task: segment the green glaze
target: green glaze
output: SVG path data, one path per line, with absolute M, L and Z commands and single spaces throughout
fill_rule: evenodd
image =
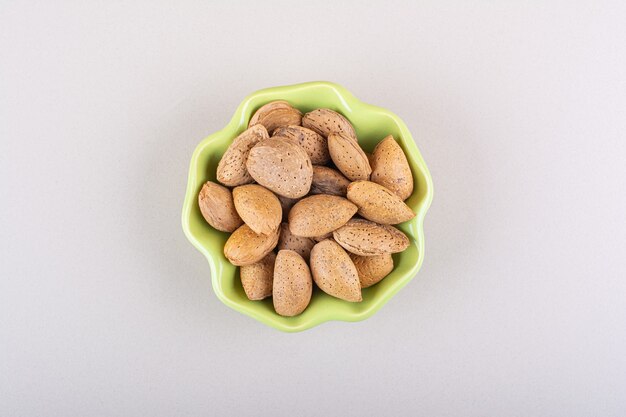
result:
M 415 276 L 424 259 L 424 244 L 423 221 L 433 197 L 432 179 L 424 161 L 405 123 L 397 116 L 388 110 L 361 102 L 342 86 L 328 82 L 311 82 L 301 84 L 271 88 L 258 91 L 245 98 L 226 127 L 203 140 L 197 147 L 192 155 L 182 215 L 182 225 L 186 236 L 196 248 L 206 256 L 210 267 L 213 289 L 220 300 L 232 308 L 280 330 L 288 332 L 302 331 L 329 320 L 358 321 L 371 316 Z M 414 176 L 415 190 L 406 203 L 417 213 L 415 218 L 398 226 L 409 238 L 412 243 L 407 250 L 394 256 L 395 268 L 390 275 L 374 286 L 363 290 L 363 302 L 351 303 L 334 298 L 315 288 L 310 305 L 297 317 L 282 317 L 274 312 L 271 298 L 261 301 L 249 301 L 246 297 L 239 278 L 238 269 L 230 264 L 223 255 L 223 246 L 229 235 L 211 228 L 204 220 L 197 205 L 197 197 L 202 184 L 208 180 L 214 181 L 217 164 L 232 140 L 246 128 L 249 120 L 254 111 L 268 102 L 281 99 L 286 100 L 304 113 L 322 107 L 335 110 L 346 116 L 354 126 L 361 145 L 367 152 L 371 152 L 376 144 L 391 133 L 405 151 Z

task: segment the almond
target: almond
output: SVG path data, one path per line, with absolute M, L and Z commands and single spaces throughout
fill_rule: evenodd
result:
M 255 233 L 268 234 L 273 233 L 280 225 L 282 218 L 282 210 L 281 205 L 277 197 L 269 190 L 257 184 L 249 184 L 234 188 L 232 193 L 235 207 L 239 215 L 243 220 Z
M 277 250 L 292 250 L 296 252 L 306 260 L 309 260 L 310 252 L 315 243 L 311 238 L 298 236 L 292 234 L 287 223 L 282 223 Z
M 367 157 L 356 141 L 343 133 L 331 133 L 328 137 L 328 144 L 329 150 L 332 160 L 336 166 L 346 177 L 352 181 L 363 180 L 368 180 L 371 173 L 371 168 Z
M 347 192 L 347 188 L 351 181 L 344 177 L 341 173 L 334 169 L 325 166 L 313 165 L 313 174 L 312 183 L 310 191 L 310 194 L 327 194 L 345 197 Z
M 415 215 L 411 208 L 404 203 L 398 196 L 383 186 L 370 181 L 357 181 L 350 184 L 347 189 L 347 198 L 358 206 L 358 214 L 367 219 L 382 224 L 398 224 L 412 219 Z
M 329 137 L 330 133 L 337 132 L 343 133 L 357 141 L 357 137 L 353 126 L 346 118 L 337 112 L 326 108 L 320 108 L 305 114 L 302 119 L 302 126 L 303 126 L 316 132 L 325 137 Z
M 274 268 L 273 291 L 273 303 L 275 311 L 282 316 L 294 316 L 303 312 L 309 304 L 312 293 L 312 282 L 311 273 L 305 261 L 299 254 L 294 251 L 288 250 L 280 250 L 277 255 Z
M 333 236 L 336 242 L 349 252 L 363 256 L 380 255 L 386 253 L 395 253 L 404 251 L 409 245 L 409 239 L 405 234 L 392 226 L 386 225 L 382 225 L 363 219 L 351 219 L 342 227 L 334 231 Z
M 310 262 L 313 279 L 319 288 L 331 296 L 352 302 L 357 302 L 362 301 L 361 288 L 357 270 L 349 256 L 342 247 L 332 240 L 325 240 L 316 244 L 313 248 L 311 252 Z
M 224 255 L 233 265 L 240 266 L 253 264 L 258 262 L 274 249 L 278 242 L 279 232 L 278 228 L 271 234 L 267 235 L 255 233 L 248 225 L 244 224 L 236 230 L 231 235 L 224 245 Z
M 361 286 L 361 288 L 367 288 L 379 282 L 389 274 L 393 270 L 394 266 L 392 255 L 387 253 L 381 255 L 367 256 L 362 256 L 349 253 L 350 257 L 354 264 L 357 270 Z
M 214 228 L 220 231 L 227 232 L 231 232 L 238 228 L 243 222 L 236 210 L 233 202 L 233 198 L 230 190 L 223 186 L 208 180 L 201 188 L 198 198 L 198 202 L 201 213 L 207 222 Z
M 328 149 L 327 140 L 318 133 L 304 127 L 291 125 L 293 126 L 281 126 L 274 131 L 273 136 L 283 138 L 292 142 L 302 147 L 308 154 L 312 164 L 318 164 L 322 165 L 326 164 L 330 161 L 330 157 Z
M 217 180 L 224 185 L 232 187 L 250 183 L 254 181 L 246 169 L 246 163 L 250 149 L 262 140 L 269 138 L 267 130 L 261 125 L 257 125 L 248 129 L 235 138 L 222 157 L 218 164 L 216 174 Z
M 373 152 L 371 161 L 372 165 L 371 181 L 375 182 L 387 188 L 400 197 L 400 199 L 405 200 L 413 194 L 414 185 L 412 173 L 405 154 L 399 144 L 394 140 L 393 136 L 389 135 L 380 142 L 375 148 Z
M 298 110 L 292 107 L 287 101 L 280 100 L 265 104 L 257 110 L 251 118 L 249 123 L 249 127 L 260 124 L 266 128 L 268 132 L 272 133 L 278 127 L 290 125 L 301 125 L 302 113 Z
M 333 231 L 346 223 L 357 211 L 357 207 L 352 203 L 343 197 L 319 194 L 311 196 L 303 199 L 294 205 L 289 214 L 289 227 L 292 233 L 297 236 L 312 237 L 320 236 Z
M 272 137 L 259 143 L 250 150 L 246 166 L 249 173 L 255 181 L 276 193 L 289 198 L 298 198 L 307 194 L 310 188 L 313 173 L 311 161 L 305 150 L 290 141 L 276 137 Z
M 274 264 L 276 257 L 275 252 L 271 252 L 259 262 L 249 265 L 240 266 L 240 276 L 243 288 L 246 295 L 250 300 L 261 300 L 272 295 L 274 268 Z

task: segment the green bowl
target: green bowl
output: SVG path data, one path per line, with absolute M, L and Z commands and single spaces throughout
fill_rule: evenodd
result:
M 361 102 L 342 86 L 327 82 L 310 82 L 301 84 L 271 88 L 258 91 L 245 98 L 228 124 L 221 130 L 209 136 L 199 144 L 192 155 L 182 215 L 182 225 L 186 236 L 196 248 L 206 256 L 210 267 L 213 289 L 220 300 L 228 306 L 274 328 L 288 332 L 302 331 L 330 320 L 357 321 L 370 317 L 415 276 L 424 259 L 424 244 L 423 221 L 433 197 L 432 179 L 424 161 L 405 123 L 396 115 L 385 109 Z M 202 217 L 197 202 L 197 197 L 202 184 L 208 180 L 215 181 L 216 167 L 221 157 L 233 139 L 246 129 L 249 119 L 256 109 L 269 102 L 283 98 L 304 113 L 317 108 L 330 108 L 343 114 L 354 126 L 361 146 L 370 153 L 376 144 L 391 133 L 405 152 L 413 173 L 415 189 L 411 197 L 406 201 L 416 214 L 415 218 L 398 226 L 409 238 L 411 243 L 407 250 L 394 256 L 395 268 L 383 281 L 362 291 L 363 301 L 359 303 L 351 303 L 330 296 L 315 287 L 310 304 L 303 313 L 295 317 L 283 317 L 275 313 L 271 298 L 261 301 L 251 301 L 247 299 L 239 278 L 238 269 L 227 261 L 223 254 L 223 247 L 229 235 L 218 231 L 209 226 Z

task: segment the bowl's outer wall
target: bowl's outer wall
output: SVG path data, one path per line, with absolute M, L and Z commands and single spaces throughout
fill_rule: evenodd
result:
M 252 94 L 243 101 L 226 127 L 203 140 L 193 152 L 182 216 L 182 222 L 185 233 L 194 246 L 207 257 L 211 271 L 213 290 L 225 304 L 266 324 L 284 331 L 301 331 L 330 320 L 357 321 L 369 317 L 387 302 L 394 294 L 414 277 L 423 262 L 424 254 L 423 219 L 432 200 L 433 190 L 430 174 L 420 153 L 407 127 L 400 118 L 387 110 L 361 102 L 340 85 L 326 82 L 313 82 L 302 84 L 265 89 Z M 391 133 L 405 152 L 413 173 L 415 189 L 407 203 L 417 214 L 415 218 L 398 226 L 412 241 L 408 250 L 394 256 L 395 267 L 391 274 L 378 284 L 363 290 L 363 301 L 359 303 L 350 303 L 331 297 L 316 288 L 309 306 L 301 315 L 294 317 L 282 317 L 274 312 L 271 299 L 251 302 L 246 298 L 236 268 L 227 261 L 223 254 L 223 246 L 229 235 L 211 228 L 204 220 L 197 205 L 197 196 L 202 184 L 208 180 L 215 181 L 216 167 L 221 157 L 234 138 L 245 129 L 252 114 L 263 104 L 278 99 L 286 100 L 304 113 L 319 108 L 328 108 L 338 111 L 350 120 L 354 126 L 361 145 L 367 152 L 371 152 L 376 144 Z

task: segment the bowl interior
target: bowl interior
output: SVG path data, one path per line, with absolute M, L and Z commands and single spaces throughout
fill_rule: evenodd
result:
M 207 257 L 211 269 L 213 290 L 225 304 L 262 322 L 284 331 L 300 331 L 329 320 L 357 321 L 370 316 L 400 289 L 411 280 L 421 265 L 423 258 L 424 241 L 422 224 L 424 216 L 432 198 L 432 183 L 426 166 L 405 124 L 394 114 L 384 109 L 361 102 L 343 88 L 335 84 L 323 82 L 317 82 L 268 89 L 253 93 L 244 100 L 229 123 L 224 129 L 209 136 L 198 145 L 192 158 L 182 220 L 185 233 L 193 244 Z M 245 295 L 238 274 L 238 269 L 230 264 L 223 255 L 223 247 L 229 235 L 215 230 L 204 221 L 197 204 L 197 196 L 202 184 L 208 180 L 215 181 L 215 171 L 220 158 L 234 138 L 245 129 L 252 114 L 263 104 L 278 99 L 285 99 L 304 113 L 322 107 L 330 108 L 339 112 L 349 119 L 354 126 L 361 145 L 367 152 L 371 152 L 376 144 L 391 133 L 405 151 L 414 176 L 415 192 L 406 202 L 417 214 L 415 218 L 398 226 L 409 238 L 412 243 L 407 250 L 394 256 L 395 268 L 389 276 L 374 286 L 363 290 L 363 301 L 359 303 L 350 303 L 329 296 L 315 287 L 310 305 L 301 315 L 289 318 L 280 316 L 274 312 L 271 298 L 261 301 L 249 301 Z

